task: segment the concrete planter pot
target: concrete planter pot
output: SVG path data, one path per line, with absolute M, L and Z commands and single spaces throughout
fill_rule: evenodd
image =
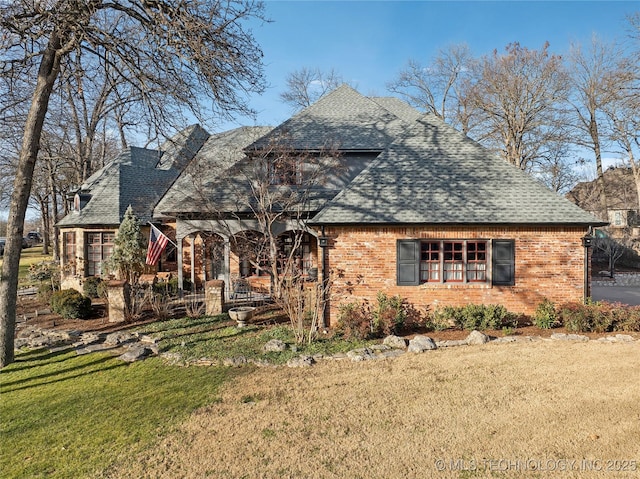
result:
M 237 322 L 238 329 L 239 328 L 245 327 L 247 322 L 252 318 L 255 308 L 256 307 L 238 307 L 229 309 L 228 313 L 231 318 Z

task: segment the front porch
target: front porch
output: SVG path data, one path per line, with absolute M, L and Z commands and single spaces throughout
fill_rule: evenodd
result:
M 269 302 L 274 292 L 274 281 L 285 276 L 308 282 L 315 282 L 322 279 L 322 267 L 323 248 L 319 246 L 317 232 L 298 223 L 277 224 L 269 239 L 259 231 L 259 225 L 250 220 L 229 222 L 205 221 L 177 221 L 176 228 L 177 258 L 175 271 L 179 290 L 186 293 L 189 288 L 191 293 L 202 294 L 206 283 L 211 280 L 223 280 L 225 287 L 224 295 L 226 303 Z M 276 265 L 274 269 L 272 258 L 276 258 Z

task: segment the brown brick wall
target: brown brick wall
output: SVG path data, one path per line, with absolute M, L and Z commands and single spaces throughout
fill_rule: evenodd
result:
M 331 306 L 331 326 L 337 323 L 337 306 L 341 303 L 366 299 L 375 301 L 376 294 L 381 291 L 391 295 L 400 295 L 417 307 L 433 309 L 439 305 L 463 306 L 470 303 L 501 304 L 512 312 L 530 314 L 545 297 L 555 302 L 582 301 L 584 297 L 584 249 L 581 244 L 581 238 L 587 231 L 583 228 L 554 228 L 480 227 L 468 228 L 458 227 L 438 228 L 418 227 L 374 228 L 331 227 L 325 231 L 331 239 L 327 262 L 328 268 L 334 272 L 334 294 Z M 417 286 L 396 286 L 396 247 L 398 239 L 515 239 L 515 268 L 516 280 L 514 286 L 494 286 L 490 284 L 430 283 Z M 335 272 L 341 272 L 340 278 Z

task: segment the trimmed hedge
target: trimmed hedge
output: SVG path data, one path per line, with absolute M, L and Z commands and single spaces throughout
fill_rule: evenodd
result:
M 447 306 L 441 307 L 434 312 L 435 319 L 440 323 L 448 321 L 453 323 L 461 329 L 468 330 L 485 330 L 487 329 L 498 330 L 505 327 L 515 327 L 517 323 L 516 315 L 508 311 L 504 306 L 500 305 L 469 304 L 461 307 Z
M 57 291 L 52 294 L 50 304 L 51 310 L 66 319 L 85 319 L 90 316 L 91 310 L 91 299 L 83 295 L 75 289 L 67 289 L 65 290 Z
M 558 316 L 567 330 L 573 332 L 589 332 L 602 333 L 616 331 L 640 331 L 640 306 L 630 306 L 617 303 L 603 302 L 590 302 L 586 304 L 578 303 L 570 303 L 562 305 L 558 308 Z
M 106 296 L 106 286 L 103 280 L 99 277 L 95 276 L 93 277 L 89 277 L 84 279 L 83 285 L 83 294 L 88 297 L 93 299 L 98 298 L 102 296 Z

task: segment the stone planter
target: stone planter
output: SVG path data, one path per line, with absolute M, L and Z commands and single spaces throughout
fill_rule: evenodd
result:
M 228 312 L 230 317 L 237 322 L 238 329 L 246 326 L 246 322 L 250 320 L 253 315 L 255 308 L 253 307 L 237 307 L 235 308 L 231 308 Z

